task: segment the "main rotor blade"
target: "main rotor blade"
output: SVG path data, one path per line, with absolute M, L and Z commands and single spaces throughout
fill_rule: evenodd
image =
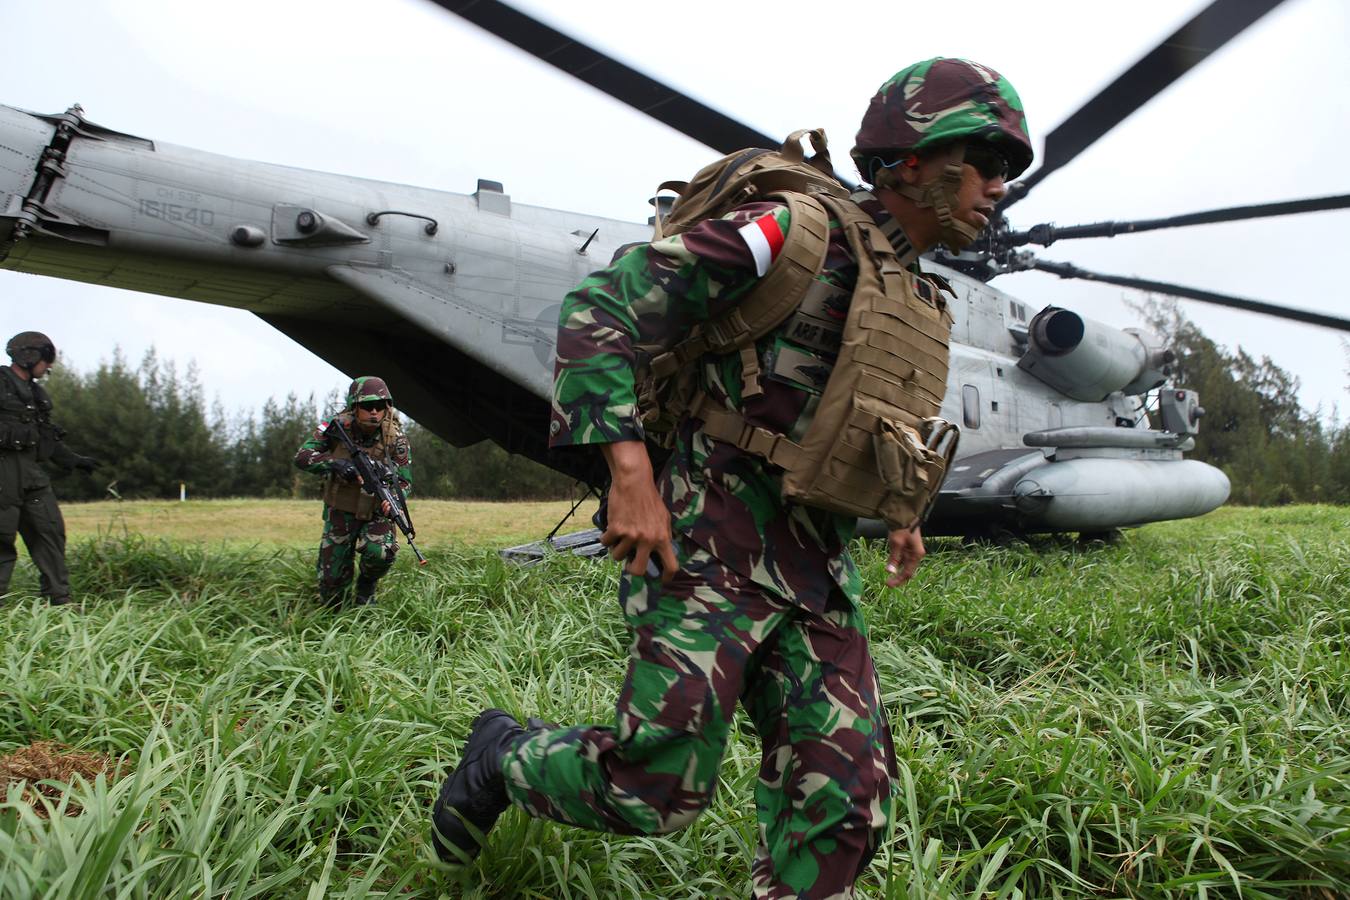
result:
M 1000 240 L 1010 247 L 1022 246 L 1028 243 L 1049 246 L 1058 240 L 1114 236 L 1168 228 L 1172 228 L 1339 209 L 1350 207 L 1350 194 L 1227 208 L 1162 218 L 1119 222 L 1110 221 L 1074 226 L 1061 227 L 1050 224 L 1037 225 L 1024 231 L 1012 232 Z
M 1284 0 L 1216 0 L 1186 23 L 1086 104 L 1047 135 L 1040 165 L 1030 176 L 1012 185 L 999 209 L 1004 210 L 1022 198 L 1040 181 L 1069 162 L 1094 142 L 1183 75 Z
M 1031 260 L 1030 268 L 1051 273 L 1066 279 L 1078 279 L 1112 284 L 1209 303 L 1350 332 L 1350 320 L 1322 313 L 1210 292 L 1169 283 L 1092 272 L 1067 263 Z
M 777 148 L 782 143 L 747 126 L 569 36 L 498 0 L 433 0 L 436 4 L 586 83 L 696 140 L 725 154 L 749 147 Z

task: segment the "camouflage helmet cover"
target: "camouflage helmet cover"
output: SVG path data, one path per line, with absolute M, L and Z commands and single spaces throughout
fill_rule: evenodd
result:
M 392 396 L 384 380 L 376 376 L 361 376 L 354 379 L 348 390 L 347 397 L 348 408 L 353 408 L 359 403 L 371 401 L 382 400 L 392 404 Z
M 42 333 L 34 331 L 26 331 L 15 335 L 7 344 L 6 351 L 10 358 L 18 365 L 24 368 L 30 368 L 40 361 L 55 362 L 56 353 L 55 346 L 49 337 Z
M 1009 179 L 1020 175 L 1032 162 L 1033 152 L 1019 94 L 1008 81 L 992 69 L 967 60 L 937 57 L 907 66 L 885 82 L 871 100 L 856 137 L 852 155 L 861 170 L 867 157 L 900 151 L 919 152 L 959 139 L 977 138 L 997 143 L 1009 162 Z

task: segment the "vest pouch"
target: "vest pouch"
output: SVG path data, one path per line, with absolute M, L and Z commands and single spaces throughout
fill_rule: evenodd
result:
M 806 454 L 800 466 L 786 469 L 782 483 L 784 499 L 841 514 L 876 518 L 880 515 L 879 502 L 896 493 L 896 489 L 910 481 L 921 464 L 900 437 L 883 437 L 883 420 L 891 434 L 897 434 L 904 414 L 894 407 L 864 393 L 849 391 L 850 404 L 840 422 L 828 431 L 818 430 L 817 435 L 831 435 L 825 451 Z M 882 484 L 895 486 L 883 490 Z
M 38 440 L 38 430 L 36 425 L 26 423 L 10 422 L 0 422 L 0 449 L 9 450 L 25 450 L 34 446 Z
M 889 523 L 904 523 L 923 519 L 935 500 L 943 482 L 949 462 L 955 452 L 957 433 L 954 426 L 939 419 L 928 419 L 917 428 L 895 420 L 881 418 L 873 438 L 879 474 L 887 492 L 878 507 L 879 516 Z
M 880 399 L 861 391 L 852 393 L 850 409 L 817 467 L 808 462 L 804 467 L 786 470 L 782 481 L 784 499 L 841 514 L 883 519 L 890 528 L 912 527 L 926 514 L 942 485 L 948 463 L 956 448 L 955 428 L 941 419 L 921 420 Z
M 365 521 L 373 518 L 375 510 L 375 498 L 364 490 L 362 486 L 354 482 L 347 483 L 330 476 L 325 479 L 322 497 L 323 502 L 334 509 L 352 514 L 359 520 Z

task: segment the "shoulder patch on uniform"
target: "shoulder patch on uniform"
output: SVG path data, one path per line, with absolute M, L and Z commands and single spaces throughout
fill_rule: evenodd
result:
M 746 244 L 754 259 L 757 275 L 762 277 L 781 251 L 784 244 L 785 237 L 774 212 L 769 212 L 755 219 L 738 229 L 738 233 Z
M 322 431 L 326 431 L 330 424 L 330 420 L 326 419 L 321 419 L 318 424 L 318 430 Z

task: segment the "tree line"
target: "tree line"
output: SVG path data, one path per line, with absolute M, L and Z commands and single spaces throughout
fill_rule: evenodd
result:
M 1302 408 L 1297 399 L 1298 379 L 1274 364 L 1267 356 L 1256 359 L 1240 347 L 1232 352 L 1212 341 L 1171 302 L 1152 302 L 1140 308 L 1148 325 L 1178 354 L 1173 374 L 1178 386 L 1198 390 L 1204 413 L 1194 451 L 1187 455 L 1223 469 L 1233 484 L 1229 503 L 1263 506 L 1302 502 L 1350 504 L 1350 425 Z
M 61 365 L 47 379 L 58 422 L 70 430 L 66 440 L 75 451 L 97 457 L 104 464 L 91 475 L 73 474 L 62 480 L 58 493 L 66 500 L 177 497 L 182 483 L 191 497 L 317 498 L 321 480 L 294 468 L 293 455 L 321 418 L 342 406 L 337 391 L 321 399 L 291 395 L 269 398 L 257 412 L 228 415 L 219 403 L 208 404 L 194 367 L 181 374 L 152 350 L 136 366 L 119 353 L 84 373 Z M 1191 456 L 1222 468 L 1234 485 L 1230 503 L 1268 505 L 1296 502 L 1350 503 L 1350 427 L 1302 408 L 1297 401 L 1298 380 L 1264 357 L 1258 360 L 1239 348 L 1233 353 L 1211 341 L 1172 304 L 1154 302 L 1140 308 L 1145 320 L 1178 353 L 1174 373 L 1177 386 L 1198 390 L 1206 413 Z M 416 497 L 501 500 L 565 498 L 579 490 L 574 481 L 487 442 L 456 449 L 414 422 L 404 422 L 413 448 Z
M 92 371 L 82 372 L 65 365 L 54 368 L 45 382 L 55 405 L 53 418 L 68 431 L 66 441 L 74 451 L 95 457 L 102 465 L 91 474 L 73 473 L 58 483 L 59 497 L 71 501 L 107 498 L 178 498 L 181 483 L 190 497 L 318 498 L 322 479 L 294 468 L 293 459 L 301 443 L 312 434 L 320 420 L 343 406 L 337 390 L 324 397 L 288 395 L 284 399 L 268 398 L 259 411 L 229 415 L 219 402 L 208 404 L 194 366 L 182 373 L 151 350 L 134 366 L 118 351 Z M 486 442 L 465 448 L 455 448 L 415 422 L 403 420 L 413 449 L 414 495 L 422 497 L 499 500 L 567 498 L 578 490 L 573 480 Z

